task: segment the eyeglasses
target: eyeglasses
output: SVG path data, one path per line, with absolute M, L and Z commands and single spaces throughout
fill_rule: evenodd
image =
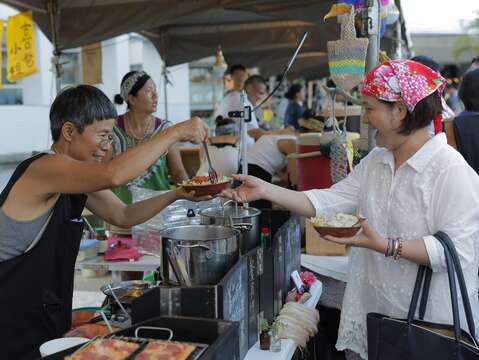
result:
M 100 140 L 98 143 L 101 149 L 102 148 L 110 147 L 113 143 L 114 142 L 114 138 L 112 134 L 103 134 L 101 135 L 100 136 Z

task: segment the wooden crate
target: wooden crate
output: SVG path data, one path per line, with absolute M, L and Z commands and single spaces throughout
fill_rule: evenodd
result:
M 342 256 L 347 255 L 347 250 L 345 245 L 335 243 L 325 239 L 318 234 L 314 227 L 309 219 L 306 219 L 305 231 L 306 233 L 306 253 L 310 255 L 325 256 Z

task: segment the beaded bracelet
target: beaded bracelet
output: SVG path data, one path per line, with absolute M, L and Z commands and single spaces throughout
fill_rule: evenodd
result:
M 385 257 L 393 257 L 394 260 L 398 260 L 401 256 L 402 255 L 403 241 L 400 237 L 396 238 L 387 238 L 388 242 L 387 248 L 385 253 Z
M 396 240 L 397 246 L 397 250 L 395 252 L 393 256 L 393 259 L 397 261 L 401 257 L 402 253 L 403 241 L 402 239 L 398 237 Z

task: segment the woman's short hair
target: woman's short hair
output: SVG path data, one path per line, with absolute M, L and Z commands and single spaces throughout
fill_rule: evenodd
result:
M 232 119 L 230 118 L 225 118 L 220 115 L 216 117 L 215 122 L 215 134 L 216 136 L 223 135 L 234 135 L 238 133 L 239 131 L 237 123 Z
M 442 113 L 443 109 L 441 98 L 437 91 L 436 91 L 420 101 L 416 105 L 412 113 L 408 111 L 399 130 L 399 134 L 405 135 L 409 135 L 415 131 L 428 126 L 432 122 L 434 118 Z M 380 99 L 379 101 L 388 105 L 392 108 L 396 102 L 388 102 Z
M 464 76 L 458 92 L 459 97 L 463 103 L 466 111 L 479 112 L 479 68 L 474 70 L 468 71 Z
M 103 92 L 94 86 L 88 85 L 79 85 L 74 87 L 68 87 L 62 90 L 56 97 L 50 109 L 50 125 L 53 141 L 55 142 L 59 139 L 63 125 L 67 121 L 73 123 L 78 132 L 81 133 L 84 131 L 85 127 L 97 121 L 117 118 L 117 113 L 113 104 Z
M 285 95 L 286 98 L 290 100 L 294 100 L 297 93 L 298 94 L 303 88 L 301 84 L 292 84 L 289 88 Z

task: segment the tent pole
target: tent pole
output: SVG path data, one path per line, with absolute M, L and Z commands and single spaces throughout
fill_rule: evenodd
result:
M 379 0 L 367 0 L 367 12 L 362 12 L 366 17 L 362 20 L 366 22 L 364 29 L 367 29 L 367 33 L 369 42 L 367 53 L 366 64 L 366 71 L 370 71 L 373 67 L 377 65 L 379 60 L 380 38 L 380 28 L 379 19 L 380 7 Z M 371 150 L 375 145 L 374 134 L 374 130 L 370 127 L 368 127 L 368 149 Z
M 47 9 L 49 17 L 51 34 L 53 49 L 52 63 L 54 68 L 54 74 L 55 78 L 56 90 L 55 88 L 57 94 L 61 91 L 61 72 L 62 72 L 60 60 L 61 51 L 59 50 L 56 26 L 57 0 L 48 0 L 47 5 Z
M 167 71 L 166 58 L 163 63 L 163 73 L 162 71 L 163 79 L 163 84 L 164 102 L 165 120 L 168 120 L 168 105 L 167 86 L 168 82 Z

